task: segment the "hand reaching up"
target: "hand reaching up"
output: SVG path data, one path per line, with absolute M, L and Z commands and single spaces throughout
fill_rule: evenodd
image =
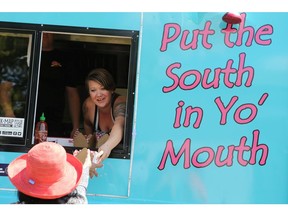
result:
M 95 176 L 97 177 L 98 175 L 97 168 L 101 168 L 103 165 L 99 160 L 99 159 L 103 153 L 103 151 L 98 152 L 96 151 L 90 151 L 90 156 L 92 159 L 92 164 L 90 168 L 89 173 L 90 178 L 93 178 Z

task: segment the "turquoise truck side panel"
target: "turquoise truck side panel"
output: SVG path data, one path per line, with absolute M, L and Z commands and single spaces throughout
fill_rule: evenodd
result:
M 242 23 L 235 25 L 237 32 L 225 33 L 226 24 L 222 19 L 224 13 L 218 12 L 173 12 L 134 12 L 72 13 L 68 12 L 56 13 L 0 13 L 0 21 L 100 28 L 134 30 L 139 32 L 139 42 L 133 128 L 130 159 L 120 159 L 108 158 L 104 163 L 104 167 L 98 170 L 99 176 L 90 180 L 88 190 L 89 203 L 143 203 L 242 204 L 288 204 L 288 199 L 288 111 L 288 62 L 287 29 L 288 12 L 253 12 L 241 13 Z M 0 203 L 10 203 L 16 201 L 16 193 L 7 176 L 0 176 Z M 0 164 L 8 164 L 21 153 L 0 151 Z

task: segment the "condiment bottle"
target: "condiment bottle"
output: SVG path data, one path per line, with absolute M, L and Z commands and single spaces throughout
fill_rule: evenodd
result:
M 45 117 L 43 112 L 41 118 L 40 116 L 40 120 L 41 121 L 37 122 L 35 129 L 35 133 L 34 144 L 38 144 L 38 143 L 47 141 L 48 131 L 48 126 L 45 120 Z

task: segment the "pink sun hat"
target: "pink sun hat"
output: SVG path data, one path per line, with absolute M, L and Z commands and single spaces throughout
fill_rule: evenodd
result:
M 8 167 L 8 175 L 12 183 L 20 192 L 33 197 L 44 199 L 55 199 L 66 195 L 73 191 L 77 186 L 81 178 L 83 166 L 81 162 L 75 157 L 72 154 L 66 153 L 64 147 L 59 144 L 52 142 L 43 142 L 34 146 L 25 154 L 20 156 L 11 162 Z

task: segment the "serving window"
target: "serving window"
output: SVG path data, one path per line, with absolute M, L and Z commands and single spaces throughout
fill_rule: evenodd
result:
M 73 64 L 73 68 L 76 72 L 77 88 L 80 96 L 81 106 L 88 96 L 88 91 L 85 86 L 85 78 L 92 69 L 97 68 L 106 68 L 112 75 L 116 84 L 116 93 L 127 96 L 126 113 L 126 120 L 124 130 L 124 136 L 122 142 L 111 152 L 110 157 L 115 158 L 129 158 L 132 132 L 132 124 L 134 108 L 134 102 L 135 80 L 137 60 L 138 35 L 137 31 L 102 29 L 45 25 L 38 25 L 10 23 L 0 23 L 0 44 L 1 48 L 0 63 L 1 76 L 0 111 L 0 150 L 7 151 L 25 151 L 32 147 L 34 143 L 34 128 L 37 121 L 36 113 L 38 93 L 40 83 L 41 51 L 42 41 L 44 33 L 49 33 L 54 35 L 54 47 L 62 51 L 69 60 Z M 64 113 L 62 121 L 62 136 L 50 137 L 48 129 L 48 140 L 60 143 L 68 150 L 72 152 L 75 148 L 73 139 L 70 138 L 70 133 L 72 129 L 72 124 L 69 112 L 67 97 L 66 96 Z M 7 97 L 11 99 L 13 112 L 6 105 Z M 80 126 L 79 131 L 83 130 L 83 118 L 81 109 Z M 13 74 L 12 79 L 8 79 Z M 6 78 L 10 82 L 7 84 Z

